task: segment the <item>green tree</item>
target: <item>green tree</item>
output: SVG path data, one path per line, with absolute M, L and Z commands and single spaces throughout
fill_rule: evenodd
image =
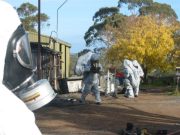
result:
M 128 10 L 133 10 L 137 8 L 143 7 L 144 6 L 148 6 L 152 4 L 153 2 L 153 0 L 119 0 L 118 3 L 118 7 L 121 8 L 123 4 L 127 5 L 128 6 Z
M 76 63 L 78 59 L 78 54 L 70 54 L 70 61 L 71 59 L 70 66 L 70 76 L 74 75 L 74 70 Z
M 28 31 L 36 31 L 36 29 L 38 22 L 38 14 L 37 12 L 38 8 L 32 4 L 28 2 L 26 3 L 24 3 L 20 5 L 21 6 L 17 8 L 17 11 L 20 18 L 23 24 L 25 29 Z M 40 18 L 42 25 L 46 23 L 49 18 L 46 14 L 42 13 L 41 12 Z
M 89 27 L 88 31 L 85 33 L 84 37 L 86 44 L 86 46 L 90 46 L 100 44 L 106 45 L 110 43 L 107 42 L 107 37 L 111 36 L 111 33 L 107 33 L 106 28 L 107 25 L 109 25 L 113 27 L 118 27 L 123 20 L 125 16 L 121 14 L 119 14 L 119 9 L 116 7 L 109 7 L 111 8 L 106 7 L 104 8 L 102 8 L 98 11 L 97 11 L 93 17 L 94 24 L 93 25 Z
M 100 22 L 102 22 L 109 16 L 111 16 L 118 13 L 119 11 L 120 10 L 116 7 L 112 7 L 108 8 L 110 7 L 107 7 L 99 9 L 99 11 L 97 11 L 93 17 L 93 21 L 96 21 L 94 23 L 96 24 Z
M 179 30 L 177 30 L 174 34 L 174 38 L 175 46 L 172 52 L 171 51 L 171 56 L 170 60 L 172 61 L 174 65 L 179 67 L 180 65 L 180 28 L 179 26 Z
M 124 14 L 119 13 L 119 9 L 116 7 L 109 7 L 111 8 L 106 7 L 98 10 L 93 17 L 94 24 L 93 25 L 89 27 L 88 31 L 85 33 L 84 37 L 86 44 L 86 46 L 99 45 L 103 45 L 101 44 L 108 46 L 114 42 L 113 33 L 108 31 L 110 30 L 106 28 L 110 26 L 111 26 L 115 28 L 123 27 L 124 23 L 123 22 L 127 16 L 123 15 Z M 177 19 L 177 16 L 173 9 L 168 5 L 166 4 L 162 4 L 155 2 L 153 4 L 153 0 L 119 0 L 118 2 L 118 6 L 121 10 L 121 6 L 124 4 L 127 5 L 129 10 L 138 9 L 139 13 L 139 15 L 153 15 L 161 17 L 163 16 L 164 18 L 163 17 L 164 20 L 168 18 L 169 22 L 173 22 L 172 19 L 173 18 Z
M 165 69 L 162 63 L 169 62 L 168 64 L 173 64 L 175 57 L 177 58 L 179 53 L 175 46 L 171 44 L 174 42 L 176 43 L 172 37 L 173 33 L 178 29 L 172 26 L 177 23 L 178 23 L 176 14 L 170 6 L 166 4 L 162 4 L 155 2 L 153 4 L 153 0 L 119 0 L 118 5 L 119 11 L 116 7 L 108 8 L 102 8 L 98 11 L 97 11 L 93 17 L 94 23 L 88 30 L 85 34 L 84 38 L 86 42 L 86 46 L 98 46 L 102 43 L 106 45 L 106 50 L 104 54 L 108 51 L 108 56 L 110 53 L 112 59 L 109 59 L 109 57 L 106 57 L 104 61 L 108 61 L 107 63 L 111 64 L 118 63 L 124 59 L 127 53 L 127 50 L 129 50 L 130 58 L 135 59 L 138 55 L 137 60 L 141 62 L 145 61 L 144 58 L 145 54 L 142 54 L 144 49 L 139 46 L 132 43 L 137 42 L 136 44 L 141 43 L 140 39 L 142 34 L 146 33 L 150 33 L 148 26 L 148 20 L 146 25 L 147 29 L 139 27 L 144 24 L 139 23 L 135 25 L 136 21 L 141 18 L 147 18 L 144 16 L 148 16 L 151 25 L 152 21 L 156 29 L 163 28 L 156 34 L 160 37 L 142 38 L 142 43 L 146 41 L 147 45 L 148 45 L 154 42 L 155 39 L 158 43 L 162 40 L 163 42 L 157 46 L 165 45 L 168 38 L 169 40 L 170 48 L 167 48 L 166 56 L 162 55 L 162 58 L 168 58 L 155 66 L 151 66 L 146 63 L 144 64 L 144 68 L 147 72 L 153 70 L 153 68 L 161 69 Z M 139 13 L 135 15 L 126 16 L 120 13 L 123 4 L 127 5 L 128 10 L 135 10 Z M 167 39 L 162 39 L 160 34 L 167 36 L 163 36 L 167 38 Z M 136 37 L 132 31 L 136 31 Z M 126 47 L 132 42 L 131 46 Z M 131 52 L 137 52 L 140 54 L 133 53 Z M 116 48 L 118 43 L 119 48 Z M 148 50 L 152 53 L 154 51 Z M 116 59 L 117 57 L 123 59 Z M 155 33 L 157 32 L 153 29 Z M 163 34 L 163 29 L 165 33 Z M 137 32 L 139 30 L 139 35 Z M 154 55 L 152 55 L 153 60 Z M 171 62 L 170 58 L 173 60 Z M 110 51 L 107 49 L 110 48 Z M 153 10 L 153 12 L 149 11 Z M 142 29 L 144 30 L 142 33 Z M 149 57 L 150 59 L 150 54 Z M 148 62 L 151 63 L 153 62 Z
M 152 4 L 148 6 L 144 6 L 139 9 L 140 16 L 141 15 L 151 15 L 160 17 L 165 18 L 173 18 L 177 19 L 177 16 L 175 12 L 171 7 L 171 6 L 167 4 L 163 4 L 155 2 L 153 3 Z

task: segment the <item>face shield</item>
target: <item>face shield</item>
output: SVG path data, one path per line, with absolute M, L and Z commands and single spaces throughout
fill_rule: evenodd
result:
M 136 61 L 138 60 L 133 60 L 132 62 L 134 67 L 138 69 L 139 65 L 140 64 Z
M 33 69 L 32 60 L 31 48 L 30 47 L 27 33 L 25 33 L 17 42 L 16 48 L 15 49 L 13 53 L 15 58 L 16 57 L 17 57 L 18 62 L 23 66 L 30 69 Z
M 28 39 L 27 34 L 21 24 L 12 35 L 8 43 L 5 60 L 4 73 L 3 82 L 10 90 L 15 91 L 23 84 L 26 83 L 24 82 L 31 79 L 33 74 L 33 69 L 36 67 L 33 67 L 32 62 L 32 56 L 30 47 Z
M 91 70 L 90 68 L 91 72 L 95 73 L 99 73 L 100 71 L 100 66 L 99 59 L 99 55 L 95 54 L 92 54 L 90 61 L 91 65 Z
M 38 80 L 35 74 L 34 73 L 36 69 L 36 68 L 33 64 L 32 55 L 30 46 L 27 33 L 25 31 L 22 25 L 20 25 L 14 32 L 9 40 L 6 52 L 4 70 L 3 83 L 7 88 L 13 92 L 25 102 L 31 110 L 34 110 L 39 108 L 51 101 L 55 96 L 56 95 L 52 89 L 48 81 L 44 79 L 45 80 Z

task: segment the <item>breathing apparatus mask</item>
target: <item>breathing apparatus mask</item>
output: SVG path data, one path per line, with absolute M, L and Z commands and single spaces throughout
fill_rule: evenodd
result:
M 28 34 L 25 31 L 22 25 L 20 25 L 14 32 L 9 40 L 6 52 L 4 70 L 3 83 L 6 87 L 18 96 L 21 100 L 25 102 L 29 109 L 34 110 L 35 110 L 43 106 L 51 101 L 55 96 L 56 95 L 53 90 L 49 83 L 46 79 L 38 80 L 37 79 L 36 75 L 33 73 L 36 71 L 36 67 L 33 63 L 31 50 L 28 38 Z
M 90 61 L 91 65 L 90 71 L 93 73 L 99 73 L 101 68 L 100 69 L 99 56 L 96 54 L 92 54 Z

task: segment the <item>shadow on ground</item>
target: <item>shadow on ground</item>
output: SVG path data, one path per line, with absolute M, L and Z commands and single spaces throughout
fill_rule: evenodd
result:
M 68 98 L 56 97 L 51 103 L 44 107 L 36 111 L 35 110 L 35 114 L 37 119 L 37 123 L 43 133 L 50 133 L 63 134 L 68 133 L 74 135 L 78 134 L 107 135 L 114 134 L 118 134 L 120 130 L 126 128 L 126 123 L 129 122 L 133 123 L 135 127 L 142 128 L 147 128 L 151 133 L 155 134 L 156 131 L 160 129 L 165 129 L 169 131 L 169 132 L 174 131 L 180 129 L 180 106 L 179 101 L 169 102 L 162 102 L 163 97 L 158 98 L 158 97 L 153 98 L 153 95 L 148 95 L 151 97 L 146 98 L 145 95 L 137 99 L 127 99 L 121 96 L 117 99 L 110 97 L 103 97 L 103 105 L 98 105 L 94 104 L 93 100 L 91 100 L 91 95 L 87 102 L 89 103 L 83 104 L 79 104 L 78 100 L 73 96 L 73 98 Z M 166 99 L 163 100 L 166 101 Z

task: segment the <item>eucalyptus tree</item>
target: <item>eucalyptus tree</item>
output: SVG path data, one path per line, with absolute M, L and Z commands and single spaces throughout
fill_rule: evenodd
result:
M 173 9 L 172 9 L 170 5 L 166 4 L 162 4 L 157 2 L 156 2 L 152 3 L 152 4 L 148 6 L 144 6 L 139 9 L 140 16 L 141 15 L 150 15 L 155 16 L 161 18 L 172 18 L 177 19 L 177 15 Z
M 119 25 L 125 16 L 121 14 L 119 14 L 119 8 L 117 7 L 104 7 L 106 8 L 102 8 L 94 14 L 93 19 L 94 22 L 92 26 L 91 25 L 85 34 L 84 37 L 86 44 L 86 46 L 100 45 L 104 45 L 108 46 L 113 39 L 112 33 L 107 31 L 106 26 L 111 25 L 109 26 L 115 27 L 119 27 Z M 106 38 L 108 37 L 112 37 L 110 39 Z
M 37 31 L 36 29 L 38 22 L 38 8 L 34 5 L 28 2 L 26 3 L 22 3 L 17 9 L 18 14 L 23 24 L 25 29 L 28 31 Z M 49 18 L 45 13 L 41 13 L 40 17 L 41 23 L 42 25 L 46 23 L 47 22 Z
M 132 11 L 136 9 L 138 9 L 142 7 L 149 6 L 153 3 L 153 0 L 119 0 L 118 3 L 118 7 L 121 8 L 124 6 L 122 5 L 127 5 L 128 10 Z

